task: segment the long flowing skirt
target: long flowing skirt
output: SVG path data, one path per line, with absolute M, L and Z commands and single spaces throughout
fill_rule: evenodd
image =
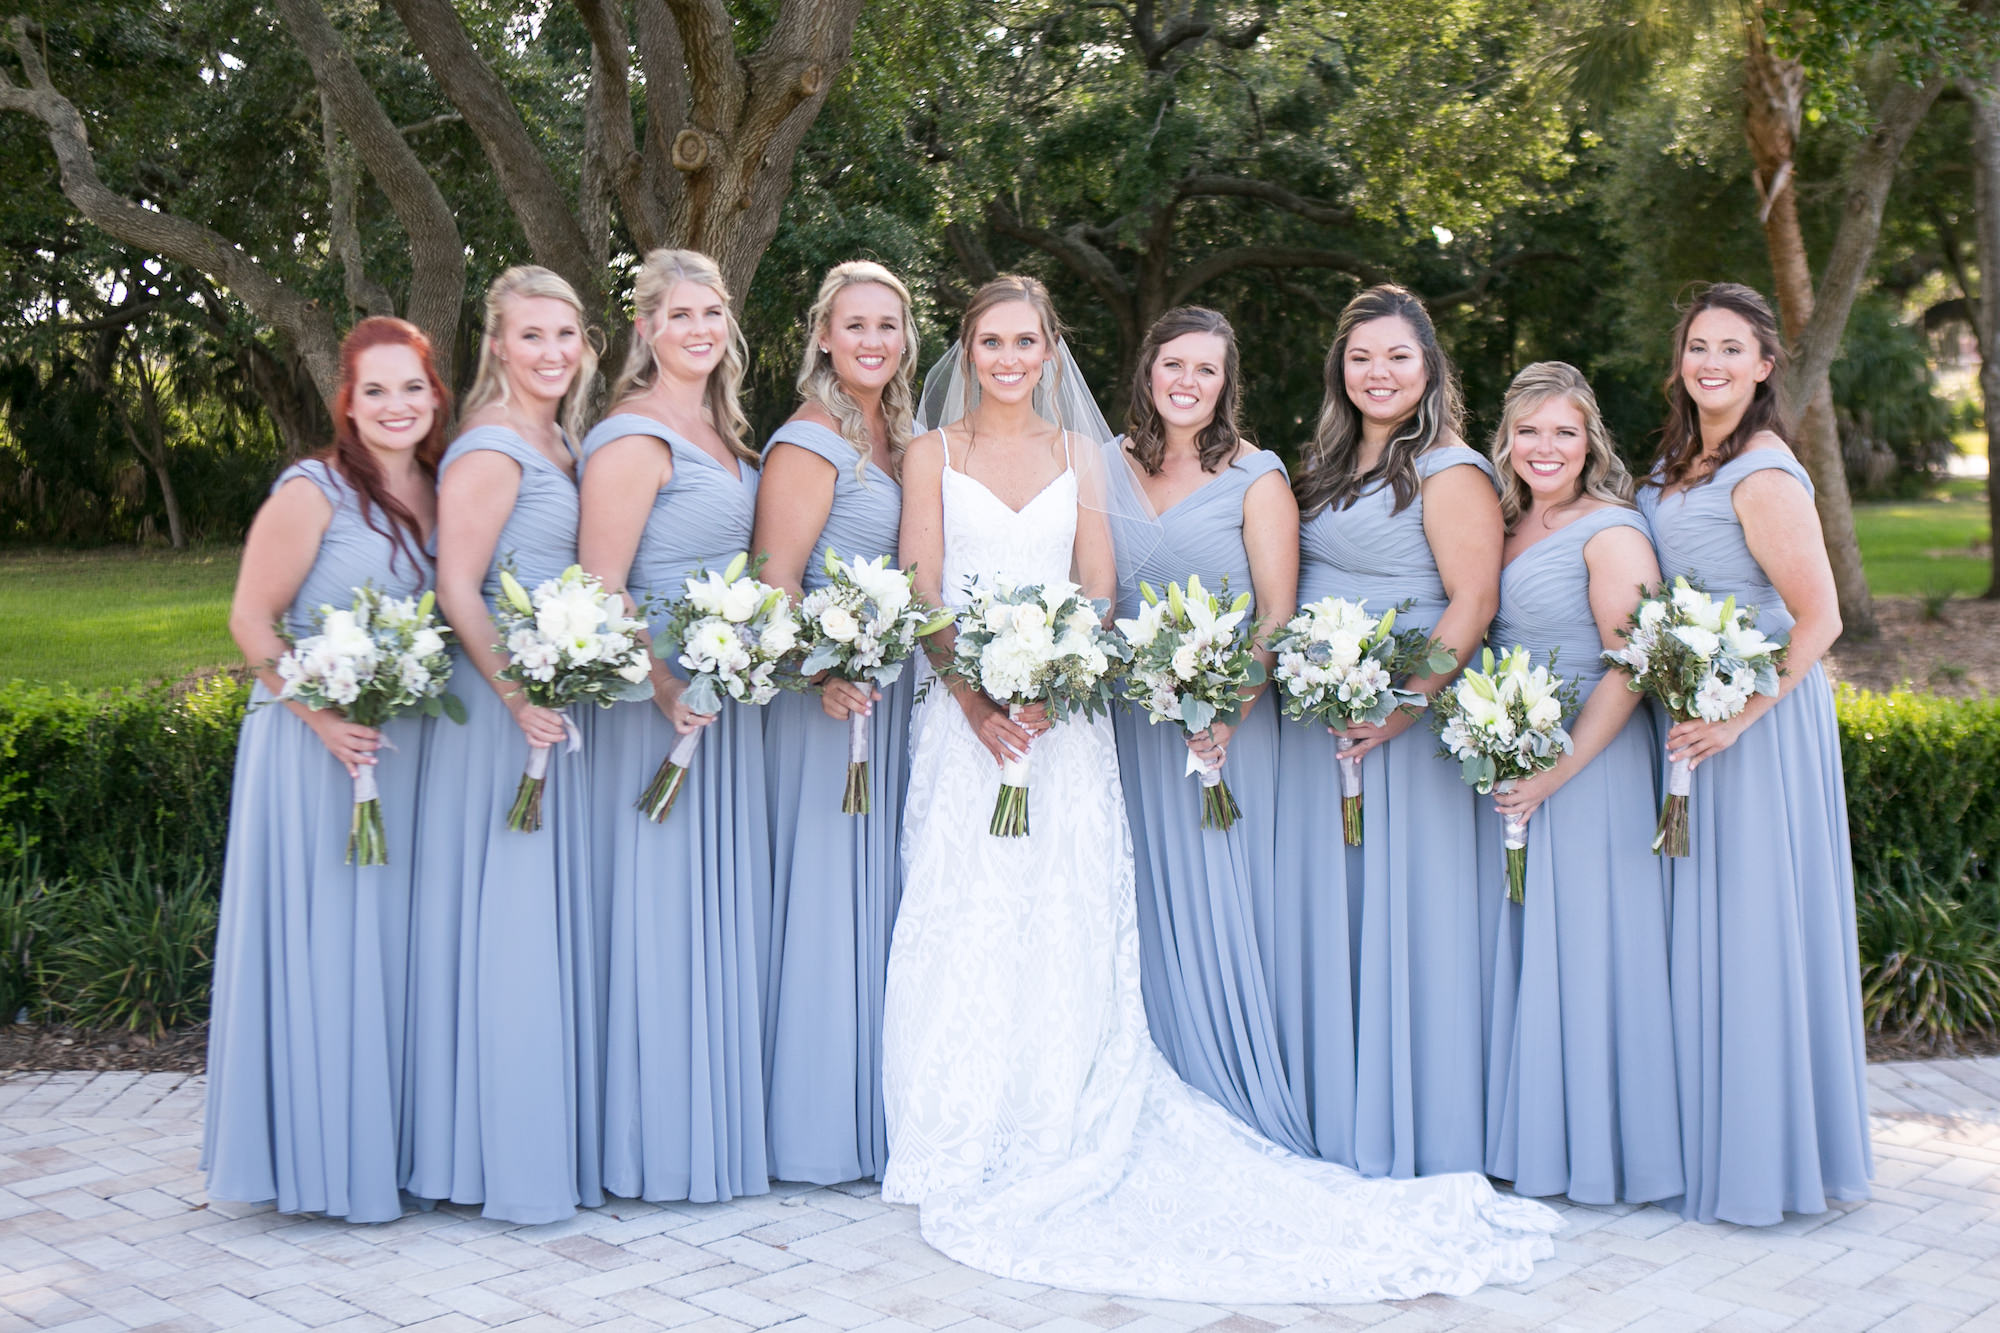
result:
M 604 1184 L 613 1194 L 656 1200 L 710 1201 L 767 1192 L 761 1020 L 770 906 L 769 847 L 765 822 L 760 709 L 729 703 L 704 731 L 674 806 L 659 824 L 649 820 L 634 804 L 677 741 L 672 726 L 652 701 L 620 704 L 597 715 L 590 730 L 591 819 L 597 943 L 604 970 Z
M 588 787 L 583 757 L 556 747 L 550 758 L 539 831 L 511 832 L 505 822 L 530 749 L 505 705 L 461 658 L 456 665 L 468 722 L 435 726 L 426 753 L 418 801 L 419 847 L 405 1084 L 411 1137 L 408 1188 L 416 1196 L 484 1206 L 485 1215 L 523 1223 L 551 1222 L 603 1201 L 599 1171 L 599 1049 L 594 982 L 596 968 L 589 910 Z
M 401 1215 L 404 1028 L 418 777 L 428 726 L 419 718 L 388 724 L 376 769 L 389 864 L 373 868 L 345 864 L 353 803 L 353 781 L 306 724 L 259 686 L 241 730 L 233 786 L 210 1019 L 204 1154 L 211 1197 L 250 1202 L 274 1201 L 282 1212 L 315 1212 L 359 1222 L 386 1221 Z
M 1120 710 L 1114 717 L 1121 780 L 1133 840 L 1142 980 L 1150 1027 L 1157 1044 L 1180 1076 L 1274 1142 L 1295 1152 L 1313 1155 L 1313 1140 L 1303 1099 L 1293 1084 L 1281 1050 L 1274 853 L 1278 808 L 1275 713 L 1267 699 L 1251 711 L 1231 739 L 1222 775 L 1243 813 L 1228 831 L 1202 829 L 1202 787 L 1185 770 L 1188 753 L 1182 730 Z
M 1562 1195 L 1583 1203 L 1645 1202 L 1681 1194 L 1682 1171 L 1668 976 L 1668 866 L 1650 848 L 1658 807 L 1659 753 L 1649 709 L 1642 708 L 1595 758 L 1543 804 L 1529 820 L 1524 904 L 1506 903 L 1503 822 L 1487 800 L 1480 810 L 1480 893 L 1501 900 L 1488 1089 L 1486 1170 L 1529 1196 Z
M 841 810 L 848 760 L 848 723 L 827 717 L 815 695 L 785 695 L 767 706 L 764 733 L 764 775 L 773 848 L 771 965 L 766 995 L 764 1048 L 770 1171 L 774 1178 L 827 1184 L 880 1175 L 889 1157 L 881 1090 L 881 1025 L 889 946 L 902 882 L 899 840 L 908 775 L 908 729 L 914 672 L 908 670 L 877 702 L 868 721 L 870 814 L 850 816 Z
M 1690 857 L 1674 861 L 1671 972 L 1688 1218 L 1756 1225 L 1778 1222 L 1785 1212 L 1823 1212 L 1829 1201 L 1867 1198 L 1872 1162 L 1866 1115 L 1864 1033 L 1861 1019 L 1853 878 L 1836 717 L 1824 673 L 1818 666 L 1728 749 L 1695 769 L 1690 804 Z

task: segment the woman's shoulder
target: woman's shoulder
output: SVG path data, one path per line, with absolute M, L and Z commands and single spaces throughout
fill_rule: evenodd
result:
M 1715 470 L 1713 480 L 1723 483 L 1722 489 L 1732 492 L 1746 479 L 1760 472 L 1777 471 L 1786 474 L 1802 485 L 1810 496 L 1814 490 L 1809 471 L 1787 443 L 1773 432 L 1763 431 L 1752 437 L 1742 452 Z
M 774 447 L 784 444 L 800 448 L 842 468 L 850 466 L 862 451 L 841 433 L 838 424 L 823 406 L 815 402 L 807 402 L 776 430 L 767 441 L 763 451 L 767 458 Z
M 1249 441 L 1242 441 L 1229 462 L 1229 467 L 1247 474 L 1247 481 L 1253 483 L 1265 476 L 1275 473 L 1289 483 L 1290 475 L 1282 459 L 1273 451 L 1261 447 Z
M 1497 474 L 1490 460 L 1482 453 L 1463 442 L 1454 432 L 1445 431 L 1438 440 L 1415 457 L 1414 463 L 1418 478 L 1427 480 L 1441 473 L 1460 466 L 1471 466 L 1484 473 L 1488 479 L 1497 481 Z

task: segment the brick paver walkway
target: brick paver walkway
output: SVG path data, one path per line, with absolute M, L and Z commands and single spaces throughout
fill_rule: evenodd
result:
M 196 1166 L 203 1083 L 197 1075 L 0 1074 L 0 1329 L 234 1329 L 463 1330 L 585 1327 L 727 1333 L 784 1326 L 788 1333 L 1041 1330 L 1045 1333 L 1172 1333 L 1205 1326 L 1232 1333 L 1268 1330 L 1619 1329 L 2000 1330 L 2000 1059 L 1873 1066 L 1876 1200 L 1764 1229 L 1689 1224 L 1657 1208 L 1567 1208 L 1556 1256 L 1519 1287 L 1488 1287 L 1470 1297 L 1363 1306 L 1226 1308 L 1081 1295 L 991 1278 L 939 1256 L 918 1238 L 913 1210 L 884 1205 L 869 1187 L 780 1187 L 773 1195 L 722 1205 L 617 1204 L 559 1224 L 521 1228 L 448 1207 L 381 1226 L 354 1226 L 206 1200 Z

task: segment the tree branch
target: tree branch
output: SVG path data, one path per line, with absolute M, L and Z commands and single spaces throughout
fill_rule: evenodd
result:
M 987 219 L 994 231 L 1048 253 L 1063 263 L 1084 280 L 1108 302 L 1122 304 L 1131 296 L 1130 285 L 1104 253 L 1086 239 L 1086 228 L 1079 224 L 1058 233 L 1021 222 L 1002 199 L 996 198 L 988 203 Z
M 202 225 L 132 203 L 105 185 L 98 172 L 78 108 L 53 87 L 25 19 L 17 17 L 10 24 L 11 40 L 28 84 L 19 86 L 0 69 L 0 110 L 22 113 L 41 122 L 58 161 L 64 195 L 93 225 L 121 242 L 213 275 L 258 315 L 297 345 L 319 392 L 331 404 L 338 382 L 338 335 L 330 315 L 315 302 L 284 285 L 226 237 Z
M 1174 307 L 1183 304 L 1199 289 L 1220 277 L 1247 268 L 1287 269 L 1298 268 L 1322 268 L 1344 271 L 1371 285 L 1385 281 L 1385 275 L 1372 261 L 1351 252 L 1305 247 L 1258 245 L 1241 247 L 1213 254 L 1184 270 L 1174 285 L 1167 304 Z
M 638 147 L 631 114 L 627 30 L 621 6 L 611 0 L 573 0 L 593 44 L 592 113 L 598 118 L 605 141 L 604 152 L 612 190 L 616 195 L 634 243 L 642 254 L 662 244 L 669 230 L 666 206 L 647 178 L 646 162 Z
M 394 315 L 394 303 L 388 292 L 368 275 L 355 216 L 359 189 L 358 169 L 352 144 L 341 138 L 336 113 L 324 87 L 320 91 L 323 147 L 329 191 L 329 246 L 338 256 L 343 267 L 345 293 L 350 306 L 370 315 Z
M 1472 283 L 1450 292 L 1426 298 L 1427 305 L 1433 309 L 1469 303 L 1483 297 L 1495 279 L 1511 269 L 1525 264 L 1550 262 L 1575 264 L 1579 261 L 1572 255 L 1562 251 L 1539 250 L 1518 252 L 1495 261 L 1481 272 Z
M 1355 212 L 1349 207 L 1302 197 L 1274 183 L 1253 178 L 1214 174 L 1200 174 L 1186 177 L 1176 186 L 1177 197 L 1183 199 L 1202 197 L 1230 197 L 1252 199 L 1314 222 L 1334 226 L 1345 226 L 1354 222 Z

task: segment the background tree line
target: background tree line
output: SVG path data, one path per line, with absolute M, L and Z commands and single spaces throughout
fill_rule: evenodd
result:
M 615 365 L 635 257 L 661 243 L 705 248 L 722 260 L 752 342 L 753 409 L 761 430 L 789 413 L 804 310 L 825 267 L 860 254 L 884 260 L 919 291 L 926 360 L 940 352 L 971 288 L 996 271 L 1027 268 L 1052 283 L 1083 362 L 1115 422 L 1143 329 L 1169 305 L 1196 300 L 1228 311 L 1244 342 L 1248 423 L 1264 444 L 1291 453 L 1318 411 L 1323 353 L 1339 306 L 1362 284 L 1394 278 L 1426 297 L 1461 368 L 1481 443 L 1508 378 L 1528 361 L 1560 356 L 1590 373 L 1621 444 L 1636 461 L 1650 451 L 1677 294 L 1694 278 L 1736 277 L 1776 296 L 1797 357 L 1789 381 L 1852 628 L 1871 624 L 1847 507 L 1849 490 L 1905 485 L 1941 463 L 1952 423 L 1926 364 L 1933 340 L 1996 345 L 2000 304 L 1980 302 L 1980 274 L 2000 271 L 2000 49 L 1986 5 L 1935 0 L 1614 0 L 1243 0 L 520 0 L 29 0 L 1 35 L 0 540 L 77 542 L 236 537 L 280 461 L 324 442 L 338 336 L 359 315 L 395 311 L 427 329 L 459 383 L 469 373 L 483 287 L 506 264 L 538 261 L 565 275 L 599 312 Z M 1985 390 L 2000 394 L 1999 356 L 1985 358 Z

